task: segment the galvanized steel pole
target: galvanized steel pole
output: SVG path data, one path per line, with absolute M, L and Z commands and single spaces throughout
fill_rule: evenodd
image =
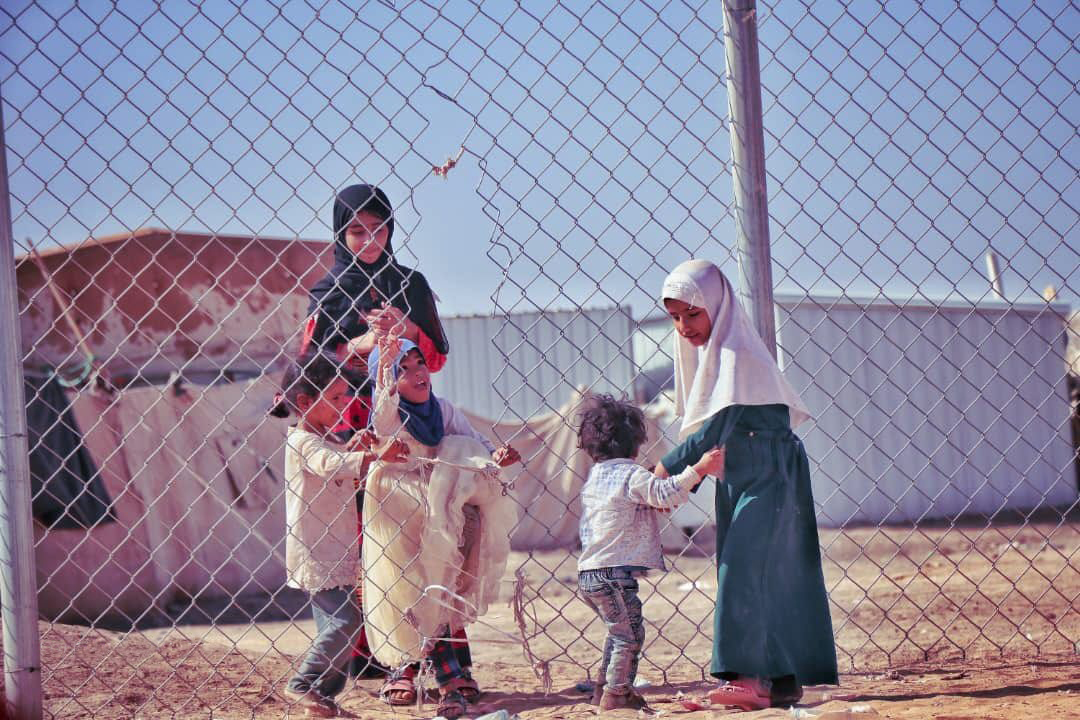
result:
M 738 292 L 743 305 L 770 352 L 776 357 L 776 338 L 767 201 L 760 72 L 756 8 L 756 0 L 724 0 L 724 24 L 730 125 L 729 129 L 732 155 L 739 275 Z
M 39 720 L 42 716 L 42 693 L 33 529 L 28 448 L 14 257 L 14 247 L 2 113 L 0 108 L 0 411 L 0 542 L 0 597 L 2 604 L 5 716 L 11 720 Z

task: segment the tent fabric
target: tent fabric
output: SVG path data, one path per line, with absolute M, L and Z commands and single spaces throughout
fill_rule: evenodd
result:
M 155 608 L 192 594 L 233 595 L 252 590 L 277 591 L 285 582 L 284 555 L 283 446 L 287 422 L 266 417 L 266 399 L 276 391 L 276 378 L 267 375 L 254 380 L 204 387 L 189 385 L 179 394 L 162 387 L 129 388 L 107 397 L 86 389 L 70 393 L 74 419 L 82 430 L 85 449 L 98 469 L 117 521 L 89 529 L 35 528 L 40 606 L 43 616 L 81 622 L 107 614 L 119 623 L 149 619 Z M 509 442 L 520 450 L 525 463 L 500 470 L 501 481 L 516 483 L 501 510 L 513 549 L 575 548 L 578 544 L 579 493 L 591 463 L 578 448 L 573 420 L 580 397 L 575 397 L 555 413 L 536 417 L 525 423 L 497 423 L 469 414 L 470 423 L 497 444 Z M 650 447 L 662 434 L 655 418 L 648 413 L 650 445 L 644 463 L 655 462 L 671 445 L 666 440 Z
M 512 494 L 518 517 L 511 533 L 511 547 L 515 550 L 533 550 L 577 547 L 579 543 L 580 493 L 593 462 L 578 446 L 577 419 L 579 408 L 586 395 L 580 388 L 569 401 L 554 412 L 536 416 L 524 423 L 496 422 L 466 412 L 471 424 L 497 445 L 509 443 L 520 452 L 524 463 L 503 469 L 503 479 L 513 484 Z M 648 438 L 638 458 L 643 465 L 652 468 L 671 446 L 657 417 L 646 414 Z
M 284 442 L 286 423 L 266 416 L 266 398 L 273 395 L 276 379 L 266 375 L 255 380 L 203 387 L 189 384 L 179 394 L 162 387 L 131 388 L 106 396 L 86 388 L 72 393 L 72 410 L 83 432 L 85 448 L 98 466 L 118 521 L 89 529 L 35 529 L 41 616 L 77 623 L 99 618 L 120 627 L 132 622 L 152 622 L 155 613 L 175 600 L 195 595 L 234 595 L 249 591 L 275 591 L 284 585 Z
M 64 529 L 90 528 L 116 519 L 110 508 L 110 500 L 95 463 L 84 444 L 81 432 L 69 404 L 68 398 L 55 375 L 40 379 L 27 375 L 25 382 L 26 408 L 33 516 L 49 528 Z

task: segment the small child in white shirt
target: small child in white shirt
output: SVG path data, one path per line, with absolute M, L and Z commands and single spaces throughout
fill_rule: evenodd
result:
M 308 354 L 289 368 L 282 382 L 282 403 L 271 412 L 279 416 L 284 409 L 299 416 L 299 422 L 288 429 L 285 454 L 286 492 L 286 557 L 287 585 L 309 592 L 318 633 L 297 672 L 288 683 L 284 695 L 314 717 L 336 717 L 338 708 L 333 699 L 345 686 L 353 643 L 361 625 L 361 613 L 356 601 L 355 587 L 359 568 L 355 479 L 363 480 L 372 461 L 401 462 L 408 457 L 408 447 L 399 440 L 390 441 L 380 452 L 356 451 L 335 441 L 332 432 L 352 398 L 349 385 L 335 359 L 319 354 Z
M 670 478 L 660 478 L 634 461 L 647 436 L 642 410 L 607 395 L 591 396 L 579 416 L 579 445 L 595 463 L 581 492 L 579 589 L 584 600 L 595 610 L 608 629 L 594 699 L 601 711 L 623 708 L 645 708 L 645 700 L 632 690 L 644 637 L 644 626 L 637 579 L 649 569 L 665 570 L 657 510 L 672 510 L 687 500 L 691 490 L 707 475 L 722 476 L 725 451 L 720 447 L 706 452 L 697 464 Z

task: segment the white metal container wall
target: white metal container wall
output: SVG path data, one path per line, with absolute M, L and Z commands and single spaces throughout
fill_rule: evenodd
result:
M 610 307 L 591 309 L 513 314 L 509 316 L 450 316 L 442 319 L 451 348 L 447 364 L 433 379 L 435 392 L 468 410 L 496 421 L 516 421 L 557 409 L 570 398 L 576 386 L 583 386 L 592 391 L 631 394 L 634 375 L 632 340 L 634 322 L 627 308 Z
M 814 492 L 822 524 L 834 526 L 854 522 L 906 522 L 971 513 L 990 515 L 1004 508 L 1029 508 L 1072 503 L 1077 495 L 1069 428 L 1064 356 L 1066 307 L 1061 306 L 903 302 L 879 301 L 863 304 L 811 298 L 778 303 L 778 327 L 788 378 L 802 394 L 816 421 L 799 429 L 811 458 Z

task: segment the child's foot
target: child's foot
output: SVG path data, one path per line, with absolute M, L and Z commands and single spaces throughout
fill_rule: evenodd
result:
M 290 704 L 303 711 L 307 717 L 330 718 L 338 717 L 338 707 L 332 699 L 324 696 L 313 690 L 305 692 L 298 692 L 287 688 L 283 693 Z
M 742 678 L 721 684 L 709 693 L 710 704 L 739 708 L 745 711 L 752 711 L 770 708 L 772 704 L 769 690 L 757 678 Z
M 626 708 L 633 709 L 643 709 L 649 707 L 643 697 L 632 690 L 626 693 L 616 693 L 609 691 L 604 691 L 598 704 L 598 708 L 601 712 Z
M 462 672 L 457 689 L 469 704 L 475 704 L 482 693 L 477 682 L 473 677 L 469 668 L 464 668 Z
M 380 690 L 380 698 L 390 706 L 408 706 L 416 703 L 417 699 L 417 693 L 413 677 L 399 677 L 397 678 L 388 678 Z
M 441 693 L 437 710 L 438 715 L 447 720 L 454 720 L 465 714 L 467 710 L 467 702 L 460 690 L 456 689 L 444 688 Z
M 598 681 L 594 686 L 592 698 L 590 702 L 591 705 L 599 705 L 604 693 L 605 682 Z

